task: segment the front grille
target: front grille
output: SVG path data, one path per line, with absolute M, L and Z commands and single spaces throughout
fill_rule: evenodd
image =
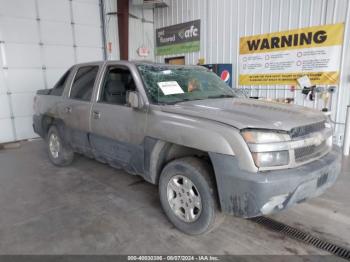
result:
M 321 121 L 323 122 L 320 122 L 309 125 L 293 128 L 289 133 L 292 139 L 293 138 L 299 137 L 307 135 L 311 133 L 317 132 L 323 130 L 325 127 L 325 121 Z
M 328 148 L 327 149 L 327 145 L 326 140 L 319 145 L 314 145 L 298 148 L 295 149 L 295 161 L 298 162 L 304 162 L 309 160 L 320 156 L 326 152 Z

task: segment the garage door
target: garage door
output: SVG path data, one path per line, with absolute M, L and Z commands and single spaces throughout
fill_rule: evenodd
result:
M 36 136 L 32 131 L 33 98 L 37 89 L 51 88 L 63 72 L 75 63 L 103 59 L 103 50 L 99 0 L 0 0 L 0 143 L 32 138 Z

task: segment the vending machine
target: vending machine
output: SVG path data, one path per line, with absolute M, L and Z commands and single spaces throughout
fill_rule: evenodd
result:
M 231 87 L 232 87 L 232 64 L 206 64 L 202 65 L 204 66 L 211 70 L 215 73 L 225 82 Z

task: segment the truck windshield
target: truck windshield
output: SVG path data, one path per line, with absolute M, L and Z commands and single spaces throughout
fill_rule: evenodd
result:
M 143 65 L 138 65 L 138 69 L 144 82 L 146 91 L 151 99 L 153 103 L 171 104 L 186 101 L 209 99 L 217 98 L 236 97 L 241 96 L 238 91 L 232 89 L 214 73 L 204 68 L 196 67 L 185 67 L 162 65 Z

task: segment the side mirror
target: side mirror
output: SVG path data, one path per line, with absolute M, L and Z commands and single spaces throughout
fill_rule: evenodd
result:
M 133 108 L 142 108 L 143 106 L 142 100 L 139 96 L 138 92 L 134 91 L 129 91 L 127 97 L 128 105 Z

